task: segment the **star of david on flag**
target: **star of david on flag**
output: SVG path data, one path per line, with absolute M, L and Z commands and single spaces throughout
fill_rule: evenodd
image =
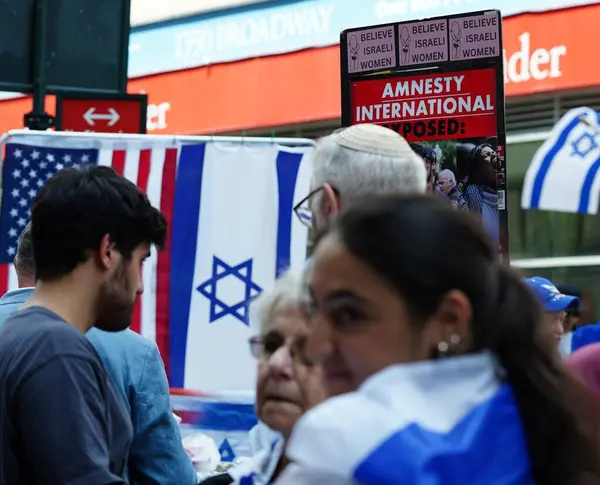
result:
M 303 269 L 306 259 L 307 229 L 294 215 L 293 207 L 310 191 L 312 147 L 286 147 L 273 143 L 246 144 L 221 142 L 194 146 L 183 146 L 179 160 L 173 224 L 170 315 L 171 331 L 171 385 L 211 393 L 254 393 L 257 365 L 247 342 L 258 331 L 252 318 L 252 301 L 262 292 L 272 288 L 277 277 L 289 268 Z
M 535 154 L 527 171 L 524 181 L 521 204 L 524 209 L 531 209 L 577 213 L 597 214 L 600 195 L 600 115 L 590 108 L 583 107 L 568 111 L 555 127 L 548 138 Z
M 571 149 L 572 147 L 571 155 L 577 157 L 584 158 L 591 152 L 598 149 L 598 134 L 591 131 L 586 131 L 576 139 L 571 142 Z
M 230 266 L 219 258 L 215 256 L 213 256 L 212 277 L 197 287 L 198 291 L 210 301 L 210 318 L 209 323 L 212 323 L 227 315 L 229 315 L 239 320 L 243 324 L 248 325 L 248 312 L 251 301 L 263 290 L 252 281 L 252 258 L 235 266 Z M 242 290 L 242 294 L 237 296 L 238 301 L 230 305 L 225 302 L 226 296 L 219 297 L 219 282 L 227 279 L 235 279 L 239 283 L 238 288 Z

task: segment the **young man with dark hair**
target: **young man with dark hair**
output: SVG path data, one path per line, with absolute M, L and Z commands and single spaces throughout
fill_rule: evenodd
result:
M 165 485 L 197 485 L 198 478 L 190 457 L 184 448 L 179 427 L 172 413 L 168 381 L 163 362 L 156 344 L 129 329 L 118 332 L 106 332 L 94 327 L 87 332 L 86 336 L 97 352 L 106 370 L 122 397 L 132 421 L 134 434 L 127 460 L 127 469 L 130 485 L 142 485 L 150 483 Z M 14 262 L 19 288 L 8 292 L 0 298 L 0 329 L 8 317 L 23 306 L 31 297 L 35 288 L 35 262 L 31 237 L 31 223 L 29 223 L 20 236 Z
M 0 332 L 0 483 L 62 485 L 71 484 L 102 485 L 127 483 L 125 465 L 132 436 L 131 421 L 120 396 L 108 377 L 94 348 L 84 335 L 92 326 L 109 331 L 119 331 L 128 327 L 136 299 L 143 291 L 140 268 L 152 245 L 163 247 L 166 235 L 165 219 L 136 186 L 106 167 L 93 166 L 80 169 L 66 169 L 53 176 L 37 195 L 32 204 L 31 231 L 37 279 L 35 291 L 23 309 L 8 317 Z

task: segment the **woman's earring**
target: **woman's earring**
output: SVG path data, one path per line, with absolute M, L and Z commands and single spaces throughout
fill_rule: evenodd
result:
M 440 341 L 437 346 L 438 353 L 439 357 L 446 357 L 451 349 L 455 347 L 460 343 L 461 339 L 460 335 L 454 334 L 450 336 L 449 343 L 445 341 Z
M 449 349 L 449 346 L 447 342 L 443 341 L 442 341 L 438 343 L 437 348 L 439 353 L 442 357 L 446 355 Z

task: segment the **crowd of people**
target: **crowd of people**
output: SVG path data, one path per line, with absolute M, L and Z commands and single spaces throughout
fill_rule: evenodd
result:
M 255 301 L 257 329 L 248 344 L 257 361 L 256 410 L 260 422 L 252 432 L 255 456 L 222 474 L 201 479 L 203 484 L 351 485 L 456 483 L 481 484 L 589 485 L 600 483 L 600 349 L 594 344 L 560 356 L 569 316 L 579 304 L 578 296 L 566 294 L 542 277 L 524 279 L 502 263 L 481 219 L 461 209 L 470 202 L 451 171 L 436 174 L 435 187 L 453 203 L 431 195 L 430 154 L 413 149 L 399 134 L 377 125 L 355 125 L 321 139 L 314 154 L 311 192 L 293 209 L 316 237 L 315 250 L 304 268 L 289 271 Z M 32 202 L 30 223 L 21 235 L 15 262 L 21 288 L 0 298 L 0 485 L 194 484 L 198 481 L 169 404 L 167 379 L 155 345 L 127 329 L 137 297 L 144 291 L 139 270 L 151 247 L 163 248 L 166 231 L 165 219 L 137 187 L 108 168 L 95 166 L 63 170 L 49 180 Z
M 499 230 L 499 218 L 498 187 L 503 182 L 504 174 L 497 152 L 490 142 L 486 141 L 477 145 L 466 143 L 456 143 L 457 153 L 455 158 L 459 158 L 459 152 L 465 152 L 462 163 L 453 160 L 454 171 L 448 167 L 439 171 L 442 161 L 435 149 L 425 143 L 411 143 L 411 148 L 424 160 L 427 172 L 428 184 L 427 191 L 439 197 L 452 203 L 455 208 L 475 214 L 480 218 L 489 237 L 495 244 L 499 244 L 501 237 Z M 462 177 L 457 181 L 458 164 L 464 165 Z

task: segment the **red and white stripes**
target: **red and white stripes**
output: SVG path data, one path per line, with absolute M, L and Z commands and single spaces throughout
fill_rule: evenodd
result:
M 134 183 L 146 193 L 152 205 L 160 209 L 166 217 L 169 230 L 165 251 L 158 252 L 153 248 L 149 259 L 145 262 L 142 272 L 144 287 L 144 293 L 137 303 L 133 315 L 131 329 L 157 343 L 168 374 L 169 354 L 169 313 L 170 239 L 178 149 L 174 148 L 157 147 L 149 149 L 133 149 L 123 150 L 101 149 L 98 161 L 99 165 L 111 166 L 115 171 Z
M 115 171 L 134 183 L 147 194 L 152 205 L 160 209 L 165 216 L 168 226 L 167 244 L 165 250 L 159 253 L 153 247 L 150 258 L 146 262 L 142 270 L 144 293 L 137 303 L 133 315 L 131 329 L 154 341 L 158 346 L 168 374 L 169 360 L 169 298 L 171 220 L 172 222 L 175 181 L 179 148 L 159 146 L 146 149 L 132 148 L 125 150 L 113 150 L 110 145 L 99 149 L 98 164 L 112 167 Z M 18 288 L 17 276 L 13 264 L 0 264 L 0 295 L 10 290 Z

